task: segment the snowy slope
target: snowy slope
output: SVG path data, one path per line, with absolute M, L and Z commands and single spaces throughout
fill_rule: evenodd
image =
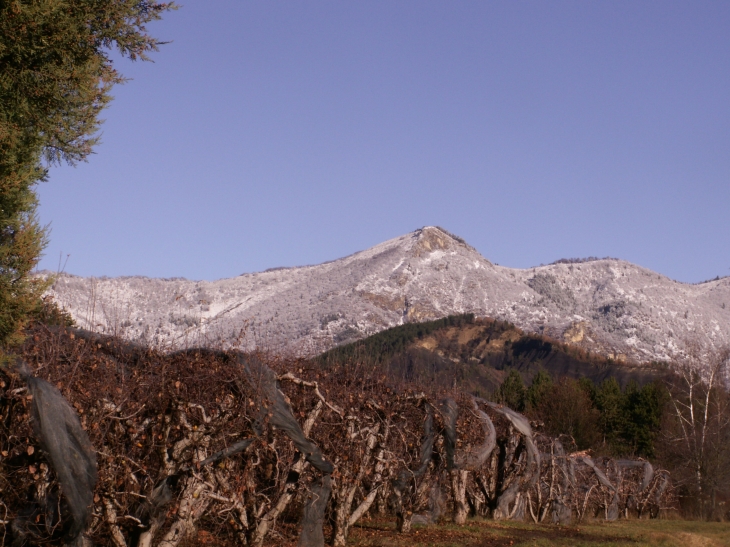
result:
M 556 264 L 521 270 L 494 265 L 462 240 L 437 227 L 426 227 L 347 257 L 322 265 L 272 270 L 212 282 L 138 277 L 106 278 L 84 278 L 65 274 L 58 277 L 49 293 L 72 314 L 80 327 L 103 332 L 113 332 L 130 339 L 165 347 L 181 347 L 204 344 L 249 349 L 256 347 L 289 354 L 310 355 L 404 322 L 425 320 L 466 312 L 508 320 L 525 330 L 549 334 L 620 360 L 626 357 L 640 361 L 667 360 L 680 354 L 687 340 L 711 349 L 730 343 L 730 277 L 693 286 L 681 283 L 627 262 L 611 259 L 569 264 Z

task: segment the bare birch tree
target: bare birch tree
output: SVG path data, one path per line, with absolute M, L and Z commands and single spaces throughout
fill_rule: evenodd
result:
M 676 368 L 676 373 L 669 387 L 669 409 L 665 425 L 662 451 L 665 460 L 675 472 L 675 480 L 679 486 L 688 509 L 705 518 L 711 518 L 717 510 L 717 493 L 730 488 L 730 401 L 727 390 L 730 361 L 730 347 L 709 355 L 703 355 L 698 348 L 691 348 L 688 359 Z

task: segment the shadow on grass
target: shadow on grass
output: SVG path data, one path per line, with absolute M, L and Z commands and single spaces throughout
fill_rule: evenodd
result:
M 601 547 L 599 546 L 636 545 L 638 540 L 627 535 L 605 534 L 600 531 L 591 531 L 568 527 L 560 527 L 547 525 L 525 526 L 482 521 L 470 521 L 464 526 L 449 525 L 416 527 L 408 534 L 398 534 L 392 522 L 380 521 L 369 521 L 354 528 L 348 545 L 355 547 L 419 547 L 423 546 L 444 547 L 518 547 L 522 545 L 553 545 L 568 546 L 579 545 Z
M 513 528 L 506 531 L 504 536 L 487 538 L 474 544 L 480 547 L 508 547 L 523 544 L 530 544 L 535 541 L 542 541 L 552 544 L 556 542 L 560 545 L 571 545 L 575 544 L 586 545 L 604 545 L 608 544 L 629 545 L 637 543 L 635 539 L 624 536 L 607 536 L 564 527 L 543 527 L 539 528 L 525 529 Z
M 347 547 L 724 547 L 730 545 L 730 526 L 726 523 L 710 523 L 698 521 L 672 520 L 622 520 L 614 523 L 592 522 L 567 527 L 519 522 L 509 522 L 474 519 L 461 526 L 446 522 L 436 526 L 417 526 L 408 534 L 397 534 L 394 522 L 383 519 L 364 520 L 353 526 Z M 181 547 L 220 547 L 230 544 L 218 541 L 210 534 L 201 530 L 196 538 L 186 541 Z M 297 542 L 280 538 L 264 544 L 268 547 L 297 547 Z M 326 536 L 330 535 L 333 530 L 326 528 Z

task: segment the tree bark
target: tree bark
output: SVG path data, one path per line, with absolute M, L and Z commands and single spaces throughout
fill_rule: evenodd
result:
M 288 505 L 294 496 L 298 486 L 298 482 L 286 484 L 283 492 L 273 507 L 262 517 L 252 535 L 251 540 L 251 545 L 255 547 L 261 547 L 266 536 L 273 527 L 277 519 Z M 302 428 L 304 435 L 308 437 L 315 422 L 323 407 L 321 399 L 309 414 Z M 301 453 L 298 460 L 293 465 L 291 471 L 299 477 L 308 464 Z
M 466 488 L 469 472 L 465 470 L 455 469 L 451 471 L 452 486 L 452 490 L 454 501 L 454 523 L 460 525 L 466 523 L 469 509 L 466 499 Z
M 344 547 L 349 530 L 350 525 L 350 518 L 354 497 L 360 485 L 370 463 L 371 455 L 377 441 L 377 437 L 380 429 L 380 424 L 376 424 L 368 435 L 362 460 L 357 474 L 350 484 L 344 485 L 339 489 L 335 514 L 334 543 L 335 547 Z

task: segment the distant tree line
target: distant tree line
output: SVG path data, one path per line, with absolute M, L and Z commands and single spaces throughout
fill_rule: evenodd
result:
M 532 419 L 543 424 L 546 432 L 552 435 L 567 435 L 573 438 L 578 449 L 591 448 L 605 454 L 615 456 L 635 456 L 651 458 L 657 453 L 655 445 L 661 426 L 663 413 L 668 398 L 666 390 L 658 381 L 640 387 L 635 381 L 622 388 L 613 376 L 597 385 L 588 378 L 575 379 L 564 377 L 555 380 L 545 371 L 537 372 L 529 386 L 525 386 L 521 376 L 516 370 L 512 370 L 494 395 L 495 400 L 525 414 Z
M 545 371 L 538 372 L 526 386 L 519 372 L 512 369 L 492 397 L 496 401 L 525 414 L 547 435 L 570 438 L 578 450 L 590 450 L 598 455 L 618 458 L 639 457 L 658 462 L 670 471 L 685 515 L 703 518 L 721 518 L 730 499 L 730 393 L 728 389 L 730 366 L 730 349 L 708 354 L 695 348 L 684 363 L 675 365 L 665 378 L 641 386 L 632 381 L 622 388 L 614 377 L 597 384 L 587 378 L 554 378 Z
M 591 262 L 601 260 L 613 260 L 617 261 L 621 259 L 606 256 L 602 258 L 591 256 L 590 257 L 578 258 L 562 258 L 550 263 L 550 265 L 563 264 L 578 264 Z

